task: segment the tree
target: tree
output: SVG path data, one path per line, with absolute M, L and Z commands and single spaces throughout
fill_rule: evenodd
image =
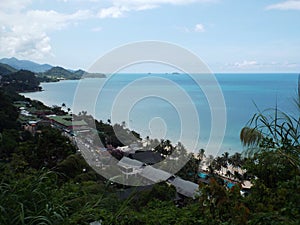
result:
M 4 83 L 5 88 L 19 92 L 30 91 L 38 91 L 42 89 L 39 86 L 39 80 L 38 80 L 33 72 L 25 70 L 19 70 L 19 71 L 12 73 L 6 75 L 2 77 L 2 83 Z
M 42 130 L 41 134 L 37 134 L 33 140 L 27 142 L 21 143 L 18 149 L 18 153 L 24 156 L 25 160 L 34 168 L 39 169 L 43 167 L 52 168 L 56 166 L 60 162 L 66 158 L 70 155 L 76 152 L 75 148 L 67 137 L 61 135 L 61 131 L 48 127 Z
M 200 205 L 203 206 L 199 209 L 204 218 L 203 224 L 246 224 L 248 220 L 250 212 L 249 208 L 244 204 L 239 192 L 239 187 L 236 187 L 228 192 L 225 187 L 217 182 L 214 178 L 210 178 L 210 184 L 206 186 L 201 186 L 200 190 L 202 194 L 200 197 Z
M 5 129 L 16 129 L 17 127 L 17 122 L 16 122 L 19 115 L 18 109 L 12 104 L 11 96 L 7 95 L 8 94 L 1 91 L 3 90 L 0 90 L 0 132 L 1 132 Z
M 251 177 L 256 177 L 250 181 L 254 184 L 251 189 L 251 193 L 246 199 L 248 206 L 252 209 L 252 214 L 249 221 L 250 224 L 269 224 L 269 220 L 274 224 L 299 224 L 300 220 L 299 198 L 300 180 L 300 132 L 300 118 L 299 114 L 295 116 L 280 112 L 275 106 L 275 109 L 262 112 L 254 115 L 249 124 L 251 127 L 246 127 L 241 130 L 241 140 L 244 145 L 249 147 L 248 154 L 248 158 L 245 162 L 244 168 L 247 170 L 247 174 Z M 298 98 L 296 103 L 300 103 L 300 77 L 299 75 L 298 92 Z M 300 104 L 296 104 L 300 110 Z
M 200 161 L 201 162 L 205 156 L 205 150 L 204 149 L 200 149 L 198 153 L 197 157 Z

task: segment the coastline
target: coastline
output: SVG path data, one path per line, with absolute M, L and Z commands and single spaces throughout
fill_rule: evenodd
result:
M 239 137 L 240 131 L 247 123 L 253 114 L 257 112 L 257 108 L 251 102 L 255 101 L 260 109 L 270 108 L 270 104 L 278 95 L 278 108 L 292 108 L 291 104 L 288 104 L 287 98 L 293 95 L 293 89 L 296 89 L 294 81 L 298 76 L 289 76 L 289 80 L 282 76 L 274 75 L 265 77 L 255 73 L 251 76 L 241 76 L 235 74 L 226 76 L 217 76 L 224 93 L 225 100 L 227 107 L 227 130 L 219 154 L 226 151 L 233 153 L 245 150 L 241 144 Z M 133 111 L 128 126 L 137 131 L 144 137 L 151 136 L 148 127 L 150 120 L 145 123 L 143 119 L 152 119 L 156 112 L 163 112 L 162 119 L 164 115 L 168 115 L 167 121 L 168 134 L 167 138 L 176 143 L 180 139 L 177 131 L 179 128 L 175 122 L 179 119 L 173 116 L 174 111 L 165 111 L 165 104 L 159 103 L 151 101 L 144 104 L 137 105 L 139 110 L 142 110 L 143 114 Z M 42 92 L 22 93 L 27 97 L 40 101 L 50 107 L 54 105 L 60 106 L 64 103 L 72 109 L 74 94 L 76 90 L 78 80 L 64 80 L 60 82 L 41 83 L 46 86 Z M 94 112 L 93 116 L 98 120 L 106 121 L 111 118 L 110 109 L 115 97 L 115 92 L 141 75 L 137 74 L 133 76 L 115 76 L 109 79 L 107 89 L 103 90 L 103 97 L 101 97 L 101 105 L 94 108 L 87 105 L 86 95 L 79 99 L 79 103 L 83 108 L 77 112 L 72 112 L 76 114 L 83 110 L 91 114 Z M 205 143 L 208 139 L 204 136 L 209 137 L 210 128 L 206 125 L 206 121 L 203 121 L 201 131 L 201 141 Z M 187 85 L 186 87 L 189 88 L 190 83 L 186 83 L 186 81 L 179 76 L 168 75 L 177 81 Z M 91 77 L 91 80 L 87 79 L 87 84 L 94 88 L 98 86 Z M 120 123 L 125 120 L 114 118 L 113 123 Z M 237 78 L 241 84 L 241 87 L 236 87 Z M 268 93 L 262 98 L 260 94 L 262 92 Z M 205 148 L 205 144 L 203 144 L 198 148 Z M 237 91 L 241 92 L 237 97 L 236 93 Z M 100 78 L 99 82 L 106 81 Z M 141 74 L 142 77 L 148 74 Z M 195 98 L 199 99 L 198 94 Z M 260 84 L 255 86 L 251 84 Z M 153 109 L 149 108 L 150 104 Z M 162 108 L 164 111 L 159 111 Z M 168 87 L 161 87 L 166 89 Z

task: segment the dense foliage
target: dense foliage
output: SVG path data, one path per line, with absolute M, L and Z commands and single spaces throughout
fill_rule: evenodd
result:
M 31 72 L 26 70 L 21 70 L 19 71 L 7 74 L 2 76 L 1 83 L 3 86 L 15 91 L 20 92 L 33 91 L 37 91 L 42 89 L 39 86 L 40 83 L 39 82 L 34 73 Z
M 88 224 L 94 221 L 100 221 L 104 224 L 201 224 L 209 225 L 222 224 L 300 224 L 300 187 L 299 154 L 300 148 L 298 144 L 287 140 L 278 144 L 276 140 L 265 137 L 259 140 L 259 150 L 249 158 L 244 159 L 239 155 L 224 154 L 216 158 L 211 165 L 211 176 L 209 185 L 199 183 L 201 194 L 195 200 L 186 198 L 179 204 L 176 199 L 174 188 L 164 183 L 141 189 L 118 185 L 106 180 L 92 170 L 82 157 L 78 154 L 69 139 L 61 135 L 60 131 L 49 127 L 40 127 L 41 132 L 33 135 L 20 129 L 17 122 L 18 110 L 12 105 L 12 97 L 0 91 L 0 171 L 0 224 Z M 215 175 L 214 170 L 229 164 L 247 169 L 248 177 L 252 177 L 253 186 L 249 195 L 243 197 L 240 193 L 240 184 L 230 189 Z M 184 178 L 197 182 L 195 175 L 204 154 L 204 150 L 200 150 L 199 156 L 191 156 L 191 161 L 178 173 Z M 151 140 L 156 144 L 156 151 L 168 156 L 170 151 L 180 148 L 185 151 L 181 145 L 173 147 L 169 141 L 159 141 Z M 113 128 L 109 123 L 98 122 L 97 126 L 102 132 L 103 140 L 112 144 L 113 140 L 108 138 L 112 136 Z M 239 177 L 242 183 L 243 177 Z

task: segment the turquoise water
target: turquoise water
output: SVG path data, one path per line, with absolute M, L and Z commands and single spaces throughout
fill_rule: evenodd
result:
M 208 177 L 208 175 L 204 173 L 198 173 L 198 177 L 203 179 L 207 179 Z
M 39 100 L 50 106 L 64 103 L 76 113 L 83 110 L 104 121 L 111 119 L 113 123 L 126 121 L 127 127 L 141 133 L 143 137 L 162 138 L 170 139 L 174 143 L 181 141 L 186 147 L 190 141 L 187 137 L 183 140 L 181 134 L 181 125 L 185 123 L 185 133 L 192 139 L 196 137 L 197 122 L 193 117 L 192 107 L 195 107 L 200 125 L 200 131 L 199 148 L 205 148 L 211 133 L 212 122 L 210 101 L 202 90 L 190 76 L 182 74 L 118 74 L 105 79 L 86 79 L 82 81 L 63 81 L 56 83 L 42 83 L 43 92 L 29 93 L 23 94 L 27 97 Z M 243 150 L 239 140 L 239 133 L 241 129 L 257 111 L 256 106 L 261 110 L 273 107 L 277 104 L 279 109 L 292 113 L 296 111 L 292 99 L 296 96 L 298 74 L 217 74 L 216 77 L 225 100 L 227 124 L 224 139 L 219 153 L 226 151 L 230 153 Z M 84 94 L 76 97 L 76 107 L 73 107 L 74 96 L 80 82 L 87 88 Z M 141 99 L 128 108 L 133 96 L 141 95 Z M 191 114 L 190 120 L 186 122 L 182 121 L 182 113 Z M 91 96 L 94 91 L 100 92 L 96 100 Z M 202 80 L 205 86 L 214 85 L 205 80 Z M 183 94 L 189 95 L 190 101 L 186 98 Z M 154 94 L 144 96 L 145 92 Z M 112 105 L 116 102 L 117 110 Z M 162 99 L 163 95 L 168 97 Z

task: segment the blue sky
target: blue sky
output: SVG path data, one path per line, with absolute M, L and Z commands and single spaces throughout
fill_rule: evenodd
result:
M 21 0 L 0 0 L 0 58 L 7 57 L 16 57 L 20 59 L 27 59 L 42 63 L 48 63 L 74 69 L 80 68 L 87 69 L 102 55 L 114 48 L 131 42 L 147 40 L 155 40 L 171 42 L 192 51 L 197 55 L 210 67 L 213 72 L 300 72 L 300 0 L 247 0 L 243 1 L 235 0 Z

